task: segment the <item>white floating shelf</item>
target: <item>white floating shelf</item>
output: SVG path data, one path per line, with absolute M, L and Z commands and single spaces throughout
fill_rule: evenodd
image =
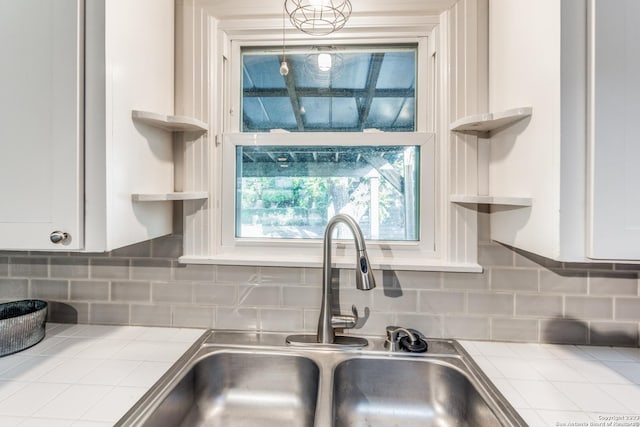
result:
M 501 205 L 512 206 L 527 207 L 532 205 L 532 198 L 522 197 L 504 197 L 488 196 L 466 195 L 450 195 L 449 200 L 454 203 L 469 204 L 482 204 Z
M 132 118 L 143 123 L 169 131 L 199 131 L 204 132 L 208 131 L 208 124 L 193 117 L 165 115 L 151 112 L 136 110 L 132 110 Z
M 131 199 L 135 202 L 149 202 L 166 201 L 189 200 L 197 200 L 208 199 L 209 196 L 207 192 L 175 192 L 171 193 L 149 194 L 133 194 Z
M 450 130 L 461 132 L 488 132 L 516 122 L 532 115 L 532 107 L 522 107 L 500 112 L 489 113 L 467 116 L 453 122 L 450 126 Z

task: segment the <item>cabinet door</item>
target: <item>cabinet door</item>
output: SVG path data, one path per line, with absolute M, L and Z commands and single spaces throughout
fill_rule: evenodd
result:
M 83 128 L 81 107 L 83 103 L 82 82 L 82 23 L 84 19 L 80 0 L 0 0 L 0 112 L 0 249 L 39 249 L 48 250 L 82 248 L 82 142 Z M 62 244 L 52 244 L 50 234 L 57 230 L 67 233 L 72 237 Z
M 640 259 L 640 131 L 638 127 L 640 111 L 640 28 L 637 23 L 640 18 L 640 2 L 636 0 L 592 0 L 590 7 L 590 50 L 591 58 L 589 130 L 590 179 L 589 196 L 588 256 L 597 259 Z

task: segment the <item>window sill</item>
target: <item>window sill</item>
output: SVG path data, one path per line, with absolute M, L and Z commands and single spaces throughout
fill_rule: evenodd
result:
M 322 268 L 322 255 L 305 255 L 280 253 L 258 254 L 235 252 L 237 253 L 223 253 L 212 256 L 183 256 L 179 258 L 179 262 L 185 264 L 203 264 L 249 266 L 290 267 L 307 268 Z M 471 263 L 456 263 L 439 260 L 414 257 L 391 258 L 385 257 L 379 257 L 369 254 L 369 258 L 374 269 L 379 270 L 422 271 L 459 272 L 478 273 L 482 272 L 482 265 Z M 355 260 L 355 254 L 348 255 L 332 255 L 332 264 L 334 268 L 353 268 Z

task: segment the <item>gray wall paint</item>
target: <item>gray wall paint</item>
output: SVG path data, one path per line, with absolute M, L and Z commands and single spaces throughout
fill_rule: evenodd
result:
M 340 285 L 339 298 L 343 311 L 350 312 L 350 304 L 356 304 L 366 320 L 363 326 L 349 333 L 382 335 L 387 324 L 417 328 L 429 336 L 470 339 L 638 346 L 640 323 L 639 266 L 612 264 L 563 264 L 514 250 L 489 241 L 487 214 L 481 213 L 479 261 L 485 268 L 483 274 L 392 271 L 376 271 L 378 287 L 370 292 L 356 291 L 353 273 L 347 270 L 339 271 Z M 214 328 L 273 331 L 315 331 L 319 310 L 321 269 L 190 265 L 179 265 L 177 258 L 181 252 L 181 236 L 169 236 L 103 254 L 0 252 L 0 299 L 5 301 L 27 298 L 43 299 L 50 302 L 50 320 L 80 323 Z

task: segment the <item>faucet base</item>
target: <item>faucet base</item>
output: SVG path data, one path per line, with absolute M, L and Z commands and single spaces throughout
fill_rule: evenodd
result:
M 363 338 L 351 336 L 336 336 L 334 342 L 335 343 L 319 343 L 316 335 L 291 335 L 286 338 L 286 343 L 295 346 L 299 346 L 321 348 L 330 348 L 345 347 L 352 348 L 365 347 L 368 345 L 368 341 Z

